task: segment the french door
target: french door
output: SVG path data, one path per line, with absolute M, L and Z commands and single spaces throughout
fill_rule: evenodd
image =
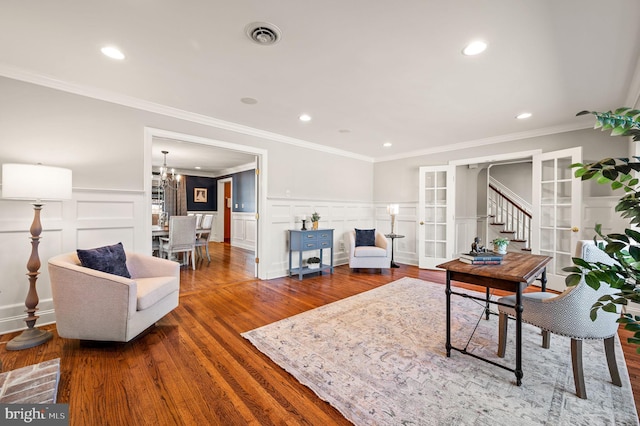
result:
M 582 188 L 580 179 L 573 177 L 573 170 L 569 165 L 582 161 L 582 147 L 578 147 L 558 151 L 538 154 L 533 156 L 533 169 L 532 178 L 533 186 L 532 253 L 554 257 L 552 262 L 547 267 L 548 288 L 562 292 L 566 287 L 564 280 L 567 274 L 562 268 L 573 265 L 571 259 L 574 255 L 576 245 L 580 235 L 581 221 L 581 214 Z
M 419 210 L 418 214 L 419 226 L 418 245 L 419 267 L 425 269 L 433 269 L 437 265 L 455 257 L 454 249 L 455 235 L 455 166 L 451 165 L 444 166 L 425 166 L 419 168 Z

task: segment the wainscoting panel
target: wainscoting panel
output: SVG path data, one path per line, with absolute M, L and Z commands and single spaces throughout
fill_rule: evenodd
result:
M 321 217 L 319 225 L 320 229 L 334 229 L 334 265 L 348 264 L 348 232 L 353 228 L 366 229 L 377 228 L 386 234 L 390 232 L 390 218 L 386 209 L 387 204 L 373 204 L 358 202 L 328 201 L 318 202 L 310 200 L 305 200 L 282 198 L 269 198 L 268 203 L 268 209 L 270 213 L 267 226 L 269 230 L 269 247 L 283 247 L 282 251 L 270 253 L 267 267 L 267 278 L 274 278 L 288 275 L 288 229 L 301 229 L 300 217 L 310 217 L 312 213 L 317 211 Z M 397 262 L 411 264 L 417 264 L 416 237 L 417 233 L 415 213 L 417 209 L 414 203 L 400 206 L 400 213 L 396 219 L 396 232 L 406 234 L 401 250 L 397 242 L 403 240 L 396 240 L 395 257 Z M 307 252 L 304 257 L 314 256 L 314 252 Z M 294 267 L 297 262 L 294 258 Z M 308 228 L 312 225 L 307 223 Z
M 135 211 L 135 205 L 133 200 L 122 201 L 120 202 L 108 201 L 79 200 L 77 203 L 77 214 L 76 216 L 78 220 L 95 219 L 111 219 L 128 219 L 130 220 L 134 218 Z
M 474 217 L 462 217 L 460 218 L 456 218 L 455 222 L 456 232 L 456 243 L 454 248 L 454 252 L 456 255 L 460 253 L 471 251 L 471 245 L 478 233 L 477 231 L 478 227 L 478 220 Z M 483 240 L 482 244 L 486 246 L 487 242 Z
M 244 213 L 232 212 L 231 217 L 232 224 L 231 236 L 232 234 L 231 245 L 253 251 L 255 252 L 257 240 L 257 225 L 255 213 Z
M 136 245 L 134 244 L 135 238 L 134 229 L 131 227 L 125 227 L 121 228 L 85 228 L 77 230 L 76 243 L 78 249 L 90 249 L 107 245 L 122 243 L 125 249 L 128 250 Z
M 142 215 L 144 211 L 144 192 L 136 191 L 74 189 L 72 200 L 60 202 L 47 202 L 41 212 L 42 232 L 38 250 L 41 263 L 37 285 L 39 299 L 38 326 L 54 322 L 55 318 L 51 296 L 51 289 L 47 266 L 48 259 L 61 253 L 74 251 L 78 248 L 89 248 L 122 242 L 127 250 L 141 252 L 150 251 L 151 243 L 147 238 Z M 26 264 L 31 253 L 30 234 L 29 230 L 33 217 L 33 206 L 28 202 L 9 200 L 0 200 L 0 237 L 2 241 L 0 248 L 0 269 L 3 273 L 3 280 L 0 280 L 0 334 L 25 328 L 24 318 L 26 317 L 24 303 L 28 289 L 28 285 Z

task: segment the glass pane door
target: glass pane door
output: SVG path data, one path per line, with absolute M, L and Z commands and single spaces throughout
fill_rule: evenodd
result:
M 420 167 L 420 180 L 419 185 L 420 189 L 419 204 L 419 244 L 418 251 L 420 268 L 433 268 L 437 265 L 453 258 L 454 237 L 455 187 L 454 183 L 455 175 L 455 166 L 431 166 L 429 167 Z
M 580 205 L 582 198 L 580 180 L 573 177 L 573 170 L 569 165 L 581 161 L 581 148 L 573 148 L 565 150 L 557 151 L 534 156 L 533 169 L 534 200 L 532 249 L 534 253 L 553 257 L 553 261 L 547 266 L 548 287 L 560 291 L 565 290 L 564 278 L 568 274 L 561 269 L 571 265 L 580 229 Z

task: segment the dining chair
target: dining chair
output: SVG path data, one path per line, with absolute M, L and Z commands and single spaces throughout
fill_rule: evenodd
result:
M 160 257 L 165 257 L 170 260 L 175 253 L 185 253 L 187 266 L 190 255 L 191 259 L 192 267 L 195 271 L 195 253 L 196 231 L 196 216 L 171 216 L 169 223 L 169 236 L 160 238 Z
M 593 290 L 583 278 L 576 286 L 570 287 L 559 295 L 545 292 L 526 293 L 522 295 L 522 321 L 542 329 L 542 346 L 546 349 L 550 347 L 550 332 L 571 338 L 571 353 L 574 381 L 577 397 L 587 399 L 583 370 L 582 353 L 582 341 L 586 339 L 603 340 L 608 367 L 614 385 L 622 386 L 615 356 L 615 338 L 617 334 L 619 314 L 598 310 L 595 322 L 590 319 L 591 307 L 600 297 L 617 293 L 619 290 L 611 288 L 606 282 L 600 282 L 599 290 Z M 500 298 L 497 302 L 506 304 L 510 306 L 499 305 L 499 330 L 498 357 L 504 357 L 505 353 L 508 316 L 515 317 L 515 295 Z M 576 255 L 588 262 L 597 262 L 608 265 L 613 265 L 615 261 L 589 240 L 578 241 Z M 592 358 L 589 362 L 596 361 Z
M 202 257 L 201 248 L 205 247 L 207 258 L 209 263 L 211 262 L 209 250 L 209 244 L 213 233 L 212 229 L 214 225 L 213 216 L 212 214 L 206 214 L 203 216 L 201 229 L 198 233 L 196 240 L 196 249 L 199 256 Z

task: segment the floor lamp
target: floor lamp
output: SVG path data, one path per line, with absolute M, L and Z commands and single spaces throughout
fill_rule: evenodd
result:
M 34 207 L 34 217 L 30 230 L 32 251 L 27 264 L 29 288 L 25 303 L 27 315 L 25 321 L 28 328 L 6 344 L 6 350 L 20 350 L 37 346 L 53 338 L 53 333 L 35 328 L 35 324 L 38 318 L 36 313 L 39 300 L 36 288 L 36 284 L 41 264 L 38 252 L 38 247 L 42 230 L 40 219 L 40 212 L 43 206 L 42 200 L 58 200 L 71 199 L 72 191 L 72 171 L 68 169 L 38 165 L 20 164 L 2 164 L 2 197 L 8 199 L 31 200 Z

